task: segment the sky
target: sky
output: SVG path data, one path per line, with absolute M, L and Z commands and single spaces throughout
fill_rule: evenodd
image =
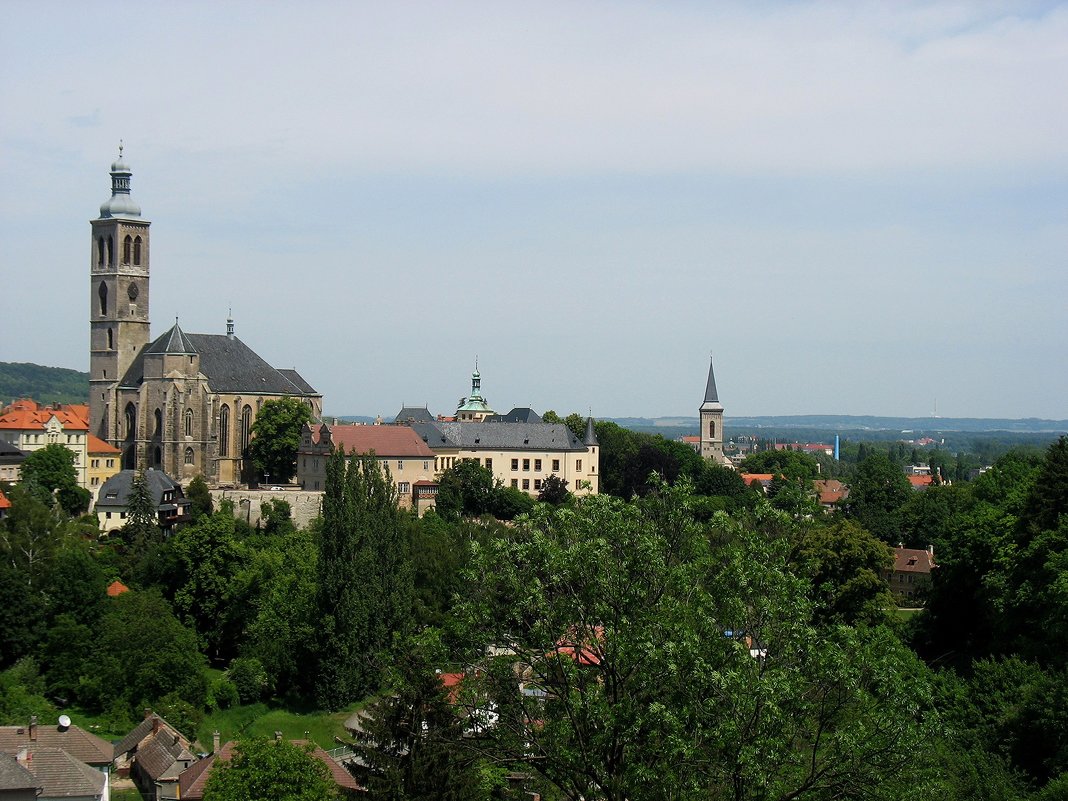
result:
M 151 312 L 154 337 L 178 320 L 186 332 L 223 333 L 231 308 L 238 336 L 275 367 L 294 367 L 324 395 L 325 413 L 393 416 L 404 403 L 448 415 L 468 391 L 476 357 L 484 394 L 498 412 L 519 406 L 605 416 L 697 416 L 711 354 L 727 416 L 817 414 L 1068 419 L 1068 2 L 441 2 L 83 3 L 6 0 L 0 11 L 0 359 L 88 370 L 90 222 L 110 195 L 109 169 L 123 140 L 134 196 L 151 224 Z

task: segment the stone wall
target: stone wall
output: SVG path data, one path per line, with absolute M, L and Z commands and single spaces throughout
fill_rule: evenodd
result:
M 212 490 L 213 505 L 217 508 L 222 500 L 227 499 L 233 503 L 235 517 L 245 518 L 253 527 L 261 521 L 261 503 L 276 499 L 287 501 L 291 508 L 293 521 L 298 528 L 305 528 L 314 518 L 318 517 L 321 511 L 323 492 L 299 490 Z

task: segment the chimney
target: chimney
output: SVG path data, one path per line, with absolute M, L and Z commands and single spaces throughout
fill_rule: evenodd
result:
M 932 543 L 927 546 L 927 552 L 931 561 L 934 562 L 934 547 Z
M 152 712 L 151 708 L 145 707 L 143 711 L 143 719 L 149 719 L 152 714 Z
M 38 719 L 37 715 L 32 715 L 30 719 L 29 728 L 29 739 L 31 742 L 35 742 L 37 738 L 37 731 Z
M 157 734 L 159 730 L 160 726 L 160 718 L 157 716 L 152 716 L 152 733 Z
M 213 739 L 213 754 L 218 754 L 220 750 L 220 745 L 221 735 L 219 730 L 215 730 L 212 735 Z

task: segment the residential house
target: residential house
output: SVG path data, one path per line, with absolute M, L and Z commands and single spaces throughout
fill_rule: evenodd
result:
M 387 468 L 396 489 L 402 507 L 410 509 L 413 505 L 416 485 L 426 486 L 426 482 L 434 482 L 436 471 L 434 453 L 412 428 L 406 425 L 341 425 L 329 426 L 324 423 L 314 429 L 305 423 L 297 453 L 297 481 L 302 489 L 316 491 L 325 489 L 326 464 L 335 447 L 340 448 L 347 454 L 373 454 L 383 468 Z
M 119 472 L 121 468 L 121 453 L 119 449 L 89 433 L 87 445 L 88 468 L 87 473 L 88 483 L 87 487 L 95 497 L 100 487 L 110 478 Z
M 775 476 L 774 474 L 757 474 L 741 473 L 740 476 L 748 488 L 755 485 L 766 494 Z
M 934 555 L 934 547 L 930 544 L 926 550 L 904 548 L 903 543 L 894 548 L 894 564 L 892 569 L 885 572 L 884 576 L 892 593 L 899 602 L 906 601 L 922 602 L 931 583 L 932 572 L 937 566 Z
M 143 471 L 158 514 L 158 524 L 165 532 L 188 520 L 191 502 L 185 498 L 181 485 L 161 471 L 150 469 Z M 123 528 L 128 518 L 127 506 L 136 471 L 124 470 L 109 478 L 99 489 L 94 510 L 99 522 L 100 530 L 104 533 Z
M 43 746 L 25 746 L 16 753 L 17 764 L 33 775 L 40 791 L 35 801 L 108 801 L 109 795 L 108 777 L 106 773 L 97 770 L 78 760 L 62 748 Z
M 87 488 L 88 407 L 84 405 L 70 404 L 46 406 L 29 399 L 21 399 L 0 410 L 0 439 L 27 455 L 50 444 L 61 444 L 73 453 L 76 478 L 79 486 Z
M 128 587 L 119 580 L 116 580 L 107 586 L 106 593 L 108 597 L 117 597 L 130 591 L 129 587 Z
M 216 746 L 213 754 L 195 762 L 182 772 L 178 781 L 178 793 L 175 797 L 185 801 L 202 801 L 205 787 L 216 763 L 231 761 L 236 745 L 235 741 L 229 741 L 221 749 Z M 339 789 L 343 797 L 353 796 L 362 792 L 362 788 L 348 771 L 319 746 L 306 740 L 291 740 L 292 744 L 309 750 L 310 755 L 324 763 L 327 767 L 331 777 Z M 276 740 L 281 740 L 281 732 L 276 732 Z
M 0 439 L 0 482 L 15 483 L 19 482 L 21 464 L 26 457 L 24 452 L 6 440 Z
M 21 765 L 16 756 L 0 752 L 0 801 L 37 801 L 38 792 L 43 789 L 34 774 Z
M 146 708 L 144 719 L 115 746 L 113 754 L 117 771 L 130 776 L 145 797 L 153 801 L 160 801 L 179 798 L 179 775 L 196 761 L 190 741 L 158 715 Z
M 819 479 L 813 481 L 813 485 L 817 498 L 818 502 L 822 508 L 829 510 L 835 508 L 836 505 L 848 498 L 849 492 L 849 487 L 838 480 L 834 479 Z
M 0 726 L 0 753 L 16 758 L 19 763 L 33 774 L 45 791 L 50 792 L 58 787 L 65 787 L 69 790 L 88 790 L 90 785 L 103 787 L 95 795 L 51 796 L 41 795 L 40 798 L 52 797 L 106 799 L 112 759 L 112 747 L 107 741 L 71 723 L 67 715 L 62 715 L 57 725 L 40 725 L 36 716 L 32 716 L 26 726 Z M 57 750 L 71 759 L 56 755 Z

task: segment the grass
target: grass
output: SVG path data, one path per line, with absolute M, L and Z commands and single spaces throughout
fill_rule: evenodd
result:
M 922 613 L 925 609 L 921 608 L 900 608 L 900 607 L 895 610 L 899 620 L 903 622 L 907 622 L 914 617 Z
M 142 794 L 135 788 L 110 788 L 109 797 L 112 801 L 144 801 Z
M 199 741 L 206 751 L 211 749 L 213 731 L 219 730 L 222 743 L 244 736 L 272 737 L 276 731 L 281 731 L 284 739 L 309 739 L 326 749 L 336 747 L 334 736 L 349 739 L 343 723 L 352 713 L 361 707 L 363 703 L 357 703 L 335 713 L 316 711 L 299 711 L 268 707 L 265 703 L 259 703 L 222 710 L 207 715 L 198 730 Z

